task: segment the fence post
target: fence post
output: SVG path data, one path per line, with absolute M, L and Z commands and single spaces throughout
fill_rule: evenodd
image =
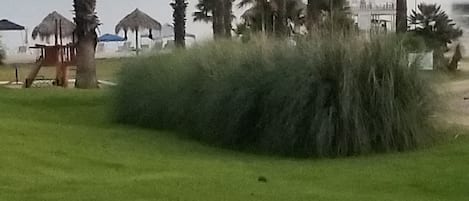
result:
M 15 81 L 17 85 L 19 81 L 19 79 L 18 64 L 13 64 L 13 66 L 15 69 Z

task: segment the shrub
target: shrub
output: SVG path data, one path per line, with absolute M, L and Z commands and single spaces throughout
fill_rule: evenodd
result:
M 1 40 L 0 43 L 0 65 L 5 64 L 3 63 L 6 56 L 6 53 L 1 44 Z
M 4 64 L 5 54 L 5 53 L 3 49 L 0 49 L 0 65 L 3 65 Z
M 301 42 L 295 47 L 273 41 L 240 44 L 235 42 L 224 42 L 205 45 L 188 50 L 144 59 L 127 65 L 120 77 L 120 83 L 114 94 L 116 121 L 153 128 L 175 130 L 209 143 L 229 148 L 303 157 L 325 156 L 329 157 L 346 156 L 378 152 L 405 151 L 424 145 L 430 138 L 431 127 L 428 118 L 432 109 L 431 90 L 417 72 L 415 65 L 409 68 L 405 52 L 400 39 L 389 37 L 367 41 L 354 38 L 319 38 Z
M 402 39 L 402 43 L 407 52 L 420 52 L 427 51 L 428 49 L 425 43 L 425 39 L 422 37 L 414 33 L 405 33 Z

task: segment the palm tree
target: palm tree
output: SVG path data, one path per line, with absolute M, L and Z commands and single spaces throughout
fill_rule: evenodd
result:
M 250 26 L 252 30 L 261 31 L 265 33 L 273 33 L 278 36 L 286 35 L 287 31 L 287 21 L 288 17 L 287 14 L 292 12 L 287 12 L 288 5 L 294 2 L 298 2 L 295 0 L 243 0 L 237 5 L 241 8 L 251 4 L 251 8 L 246 11 L 242 16 L 246 23 Z
M 292 22 L 297 27 L 305 24 L 310 32 L 313 27 L 330 29 L 333 23 L 338 29 L 349 29 L 353 26 L 353 21 L 350 17 L 350 9 L 346 6 L 347 4 L 346 0 L 318 0 L 310 2 L 310 5 L 306 5 L 300 0 L 272 0 L 268 2 L 265 0 L 242 0 L 239 6 L 244 6 L 248 4 L 252 4 L 254 5 L 241 16 L 245 20 L 250 31 L 257 31 L 261 30 L 274 31 L 278 35 L 284 35 L 288 33 L 290 27 L 286 26 L 288 21 Z M 315 12 L 310 12 L 311 8 Z M 306 25 L 305 22 L 304 17 L 306 17 Z M 327 15 L 323 15 L 323 13 L 327 13 Z M 245 28 L 245 25 L 240 26 Z M 314 19 L 312 22 L 310 18 Z
M 306 25 L 308 30 L 309 31 L 311 32 L 313 28 L 315 23 L 319 21 L 319 17 L 321 13 L 321 9 L 319 7 L 319 0 L 308 0 L 307 7 Z
M 308 0 L 307 10 L 306 23 L 308 30 L 311 31 L 315 26 L 319 26 L 324 20 L 333 16 L 340 16 L 342 21 L 348 14 L 349 8 L 346 0 Z M 332 23 L 337 23 L 337 20 L 332 20 Z M 323 13 L 327 13 L 327 16 L 322 16 Z
M 446 48 L 447 44 L 453 40 L 459 38 L 462 34 L 462 30 L 458 28 L 452 19 L 442 10 L 441 11 L 441 6 L 434 4 L 423 4 L 418 5 L 418 11 L 413 10 L 409 20 L 410 20 L 410 24 L 414 27 L 411 31 L 417 35 L 423 37 L 426 41 L 427 46 L 431 48 L 437 48 L 441 47 Z
M 444 58 L 444 52 L 448 51 L 447 45 L 464 34 L 461 29 L 455 26 L 456 25 L 442 9 L 441 11 L 441 6 L 434 4 L 423 4 L 418 5 L 418 11 L 413 10 L 410 19 L 410 24 L 414 27 L 410 31 L 423 38 L 427 47 L 434 50 L 434 60 L 438 68 L 445 66 L 451 70 L 455 70 L 455 65 L 462 57 L 457 55 L 460 54 L 460 47 L 458 46 L 455 56 L 449 66 L 447 62 Z
M 233 0 L 200 0 L 196 6 L 197 11 L 193 13 L 193 20 L 196 21 L 208 22 L 212 22 L 213 35 L 215 39 L 226 38 L 230 38 L 231 36 L 232 27 L 231 23 L 234 16 L 232 12 L 232 6 Z
M 288 34 L 288 30 L 287 21 L 288 21 L 287 16 L 287 1 L 289 0 L 273 0 L 275 17 L 275 23 L 274 21 L 275 31 L 276 35 L 282 37 L 282 36 L 286 36 Z
M 97 80 L 96 72 L 95 53 L 97 42 L 97 35 L 96 30 L 99 24 L 99 21 L 95 11 L 96 7 L 96 0 L 74 0 L 74 6 L 75 16 L 74 20 L 76 24 L 75 34 L 76 34 L 78 41 L 76 45 L 77 49 L 77 65 L 76 80 L 75 87 L 80 88 L 89 89 L 98 87 Z
M 224 19 L 224 5 L 223 1 L 225 0 L 214 0 L 213 15 L 214 26 L 215 30 L 214 30 L 217 34 L 214 36 L 216 40 L 217 39 L 223 38 L 225 36 Z
M 272 24 L 273 20 L 272 21 L 273 17 L 271 5 L 267 0 L 241 0 L 239 4 L 238 5 L 239 8 L 242 8 L 246 6 L 251 5 L 251 6 L 252 7 L 245 11 L 241 18 L 243 18 L 245 22 L 245 24 L 240 26 L 246 26 L 253 30 L 254 31 L 259 31 L 259 30 L 265 33 L 269 27 L 269 23 L 271 28 L 273 28 Z
M 175 0 L 175 2 L 170 4 L 174 10 L 173 14 L 174 22 L 174 26 L 175 44 L 177 47 L 184 48 L 185 46 L 185 34 L 186 36 L 185 29 L 185 21 L 187 2 L 184 0 Z
M 219 0 L 199 0 L 198 4 L 196 6 L 197 11 L 193 13 L 193 20 L 195 21 L 212 22 L 212 26 L 213 34 L 214 38 L 217 39 L 222 37 L 224 33 L 223 26 L 223 21 L 220 21 L 219 2 L 222 2 Z
M 207 23 L 212 21 L 212 15 L 213 7 L 212 2 L 214 0 L 199 0 L 198 4 L 196 4 L 196 10 L 193 14 L 193 21 L 196 22 L 198 21 L 205 22 Z
M 396 7 L 396 31 L 399 33 L 403 33 L 407 32 L 408 27 L 407 22 L 407 1 L 405 0 L 397 0 Z

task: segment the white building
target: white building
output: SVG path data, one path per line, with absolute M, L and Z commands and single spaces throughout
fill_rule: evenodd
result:
M 391 0 L 387 1 L 383 1 L 377 2 L 373 0 L 352 0 L 350 3 L 352 14 L 360 30 L 374 32 L 382 32 L 395 31 L 396 17 L 396 8 L 395 1 Z

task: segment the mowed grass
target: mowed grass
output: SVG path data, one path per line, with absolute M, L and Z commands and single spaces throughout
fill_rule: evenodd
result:
M 98 79 L 102 80 L 111 81 L 116 81 L 116 74 L 121 70 L 122 66 L 128 59 L 100 59 L 96 61 L 97 71 L 97 75 Z M 15 81 L 15 69 L 14 65 L 18 67 L 18 71 L 19 81 L 23 82 L 26 78 L 30 72 L 34 64 L 21 64 L 15 65 L 7 64 L 5 65 L 0 65 L 0 81 Z M 56 67 L 51 67 L 43 67 L 38 74 L 39 78 L 51 79 L 55 78 L 56 71 Z M 76 67 L 69 67 L 69 78 L 75 78 Z
M 463 135 L 458 138 L 434 147 L 410 153 L 381 155 L 344 159 L 292 159 L 240 153 L 206 146 L 164 131 L 145 130 L 112 124 L 107 116 L 110 100 L 106 91 L 50 90 L 5 90 L 0 90 L 0 200 L 11 201 L 55 201 L 91 201 L 144 201 L 148 200 L 181 201 L 234 201 L 247 200 L 284 201 L 288 200 L 355 201 L 441 201 L 467 200 L 469 196 L 469 138 Z M 464 130 L 452 129 L 451 135 L 464 134 Z M 258 182 L 259 175 L 268 178 L 266 183 Z

